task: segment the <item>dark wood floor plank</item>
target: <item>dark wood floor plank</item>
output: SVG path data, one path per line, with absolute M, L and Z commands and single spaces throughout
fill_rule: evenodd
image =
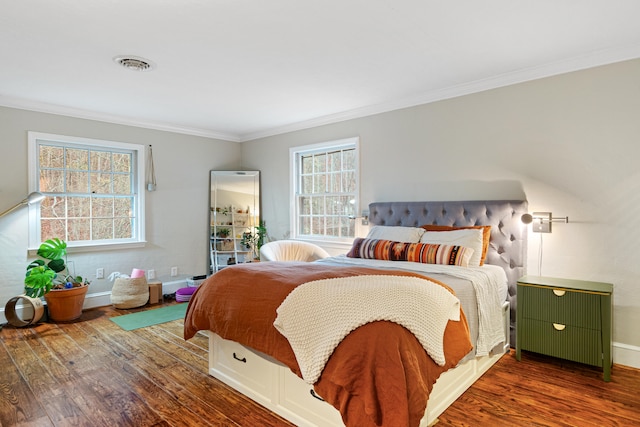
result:
M 156 328 L 150 327 L 137 331 L 138 336 L 161 348 L 170 355 L 174 357 L 181 355 L 181 359 L 189 365 L 193 367 L 200 372 L 205 372 L 208 368 L 208 355 L 203 353 L 197 354 L 190 350 L 192 348 L 186 349 L 184 340 L 172 335 L 163 334 L 161 328 Z
M 64 324 L 57 325 L 56 334 L 45 334 L 39 338 L 44 348 L 48 348 L 49 354 L 41 359 L 51 371 L 58 369 L 58 384 L 64 394 L 71 397 L 63 400 L 70 407 L 77 408 L 82 412 L 81 419 L 93 426 L 133 425 L 152 425 L 160 420 L 153 412 L 148 410 L 143 400 L 129 389 L 127 385 L 117 381 L 117 377 L 94 361 L 91 349 L 87 351 L 79 346 L 65 331 L 70 327 Z
M 0 379 L 0 426 L 19 425 L 38 425 L 47 426 L 51 424 L 46 414 L 38 402 L 27 382 L 22 377 L 20 372 L 12 359 L 3 339 L 0 338 L 0 344 L 2 348 L 0 352 L 0 366 L 2 371 L 2 375 Z
M 183 403 L 170 394 L 160 385 L 143 375 L 136 369 L 132 369 L 128 359 L 115 356 L 111 349 L 99 335 L 89 328 L 83 328 L 76 324 L 77 333 L 73 333 L 74 338 L 83 348 L 91 350 L 97 362 L 102 366 L 110 367 L 109 371 L 118 377 L 118 381 L 128 385 L 145 403 L 151 410 L 159 415 L 161 419 L 170 419 L 174 425 L 182 426 L 201 425 L 213 425 L 194 412 L 188 407 L 184 407 Z
M 563 426 L 640 426 L 640 388 L 630 400 L 632 393 L 627 384 L 634 386 L 640 378 L 640 370 L 615 365 L 611 382 L 603 382 L 601 369 L 589 366 L 533 354 L 528 354 L 518 362 L 513 351 L 506 355 L 462 396 L 440 417 L 438 426 L 456 426 L 501 425 L 558 427 Z
M 208 338 L 201 333 L 186 342 L 182 337 L 183 321 L 179 320 L 126 332 L 111 321 L 111 317 L 169 305 L 164 304 L 121 311 L 108 306 L 85 311 L 79 321 L 67 324 L 41 324 L 21 329 L 7 326 L 0 332 L 0 426 L 233 426 L 293 426 L 291 424 L 208 375 Z M 438 426 L 543 426 L 547 427 L 574 426 L 640 426 L 640 370 L 614 364 L 611 383 L 604 383 L 601 369 L 524 352 L 522 362 L 516 361 L 513 352 L 504 357 L 441 415 Z
M 6 342 L 6 346 L 19 370 L 40 404 L 52 422 L 57 425 L 81 425 L 84 420 L 91 419 L 91 414 L 85 411 L 74 402 L 74 393 L 69 393 L 65 385 L 69 378 L 68 373 L 57 361 L 52 353 L 40 340 L 42 336 L 57 335 L 56 326 L 47 324 L 28 329 L 21 330 L 16 339 Z
M 164 346 L 158 347 L 154 342 L 159 342 L 152 334 L 153 340 L 148 342 L 149 334 L 144 331 L 136 330 L 130 332 L 122 331 L 118 326 L 113 327 L 104 322 L 96 322 L 94 326 L 114 339 L 114 344 L 124 346 L 133 353 L 146 354 L 146 357 L 133 359 L 132 364 L 141 369 L 151 378 L 162 384 L 164 388 L 175 394 L 184 404 L 197 410 L 204 419 L 210 419 L 214 422 L 219 423 L 227 422 L 231 425 L 237 419 L 243 419 L 247 414 L 259 425 L 279 425 L 273 421 L 275 416 L 254 402 L 247 399 L 209 376 L 206 369 L 195 368 L 187 363 L 178 362 L 170 353 L 166 352 Z M 228 408 L 233 408 L 233 418 L 228 417 Z M 188 360 L 188 355 L 182 355 Z M 135 335 L 135 340 L 131 339 Z M 171 362 L 171 366 L 166 365 Z

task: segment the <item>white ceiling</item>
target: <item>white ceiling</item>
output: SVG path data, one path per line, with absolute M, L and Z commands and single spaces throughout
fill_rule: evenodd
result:
M 0 105 L 239 141 L 250 139 L 424 103 L 570 71 L 640 57 L 640 0 L 174 0 L 0 0 Z M 151 72 L 135 72 L 116 65 L 112 58 L 122 54 L 145 57 L 158 66 Z

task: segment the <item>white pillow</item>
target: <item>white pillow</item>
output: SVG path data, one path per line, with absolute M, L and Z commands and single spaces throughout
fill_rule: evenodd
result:
M 426 231 L 422 236 L 420 240 L 421 243 L 442 244 L 458 246 L 462 246 L 473 249 L 473 253 L 469 262 L 469 266 L 480 266 L 480 264 L 483 248 L 483 229 L 459 229 L 461 230 L 441 231 Z
M 371 228 L 366 238 L 371 239 L 386 240 L 407 243 L 418 243 L 421 237 L 425 232 L 424 228 L 416 227 L 388 226 L 382 226 L 376 225 Z

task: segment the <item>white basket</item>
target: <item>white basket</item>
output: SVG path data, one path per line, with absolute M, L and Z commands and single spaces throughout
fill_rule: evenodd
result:
M 188 287 L 197 287 L 201 285 L 206 279 L 207 278 L 200 279 L 196 279 L 190 278 L 186 280 L 186 282 Z

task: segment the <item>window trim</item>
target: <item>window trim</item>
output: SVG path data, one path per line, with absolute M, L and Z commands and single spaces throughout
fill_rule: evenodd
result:
M 342 237 L 318 237 L 302 236 L 298 235 L 299 216 L 297 214 L 296 191 L 298 175 L 297 166 L 297 158 L 300 153 L 308 154 L 314 151 L 328 151 L 334 148 L 339 149 L 343 149 L 348 145 L 354 145 L 356 152 L 356 177 L 355 204 L 354 211 L 359 213 L 360 199 L 360 157 L 359 136 L 301 146 L 290 147 L 289 151 L 290 163 L 289 171 L 290 175 L 290 191 L 289 195 L 290 203 L 290 235 L 292 239 L 305 240 L 315 242 L 342 244 L 344 243 L 351 244 L 354 238 Z
M 47 141 L 69 145 L 74 145 L 93 148 L 91 149 L 102 148 L 113 150 L 120 149 L 134 151 L 136 171 L 134 175 L 134 195 L 136 196 L 135 215 L 138 226 L 136 227 L 135 234 L 131 239 L 121 240 L 116 239 L 103 242 L 94 241 L 86 242 L 67 242 L 70 252 L 88 252 L 109 249 L 144 247 L 146 243 L 145 231 L 146 227 L 145 212 L 145 176 L 146 154 L 145 145 L 105 140 L 28 131 L 28 180 L 29 192 L 38 191 L 39 181 L 37 141 Z M 28 234 L 28 252 L 33 253 L 40 246 L 41 238 L 39 223 L 40 219 L 40 210 L 38 205 L 29 205 Z

